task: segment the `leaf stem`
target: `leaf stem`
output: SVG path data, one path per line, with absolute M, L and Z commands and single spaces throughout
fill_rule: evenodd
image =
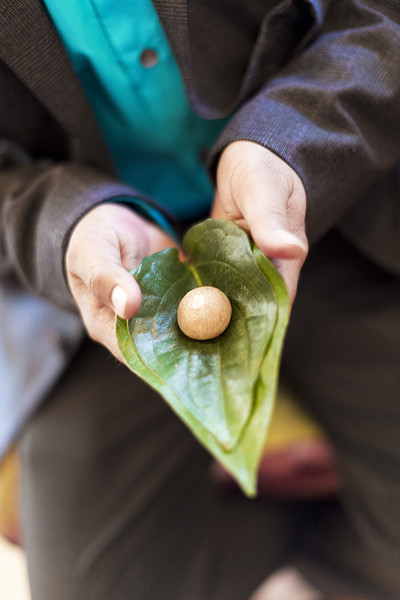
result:
M 188 267 L 189 269 L 192 273 L 199 287 L 202 287 L 203 285 L 203 284 L 201 280 L 197 271 L 193 265 L 188 264 Z

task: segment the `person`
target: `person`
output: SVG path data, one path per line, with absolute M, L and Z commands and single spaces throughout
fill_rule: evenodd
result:
M 0 270 L 4 286 L 16 285 L 67 310 L 78 310 L 87 334 L 74 352 L 63 342 L 68 365 L 19 432 L 18 443 L 22 467 L 22 515 L 33 599 L 180 599 L 345 598 L 392 599 L 399 597 L 399 404 L 399 179 L 400 78 L 396 59 L 400 41 L 400 8 L 396 2 L 368 0 L 304 0 L 230 3 L 171 0 L 139 1 L 122 6 L 96 0 L 62 5 L 50 0 L 0 0 L 0 112 L 3 164 L 0 176 L 1 243 Z M 209 477 L 210 458 L 157 395 L 110 357 L 103 347 L 120 359 L 113 331 L 114 316 L 132 317 L 140 304 L 140 291 L 128 272 L 141 258 L 176 242 L 164 206 L 184 225 L 209 214 L 230 219 L 245 227 L 265 254 L 272 258 L 282 274 L 294 304 L 281 368 L 328 433 L 337 453 L 343 487 L 340 502 L 294 505 L 218 496 Z M 198 160 L 204 151 L 215 195 Z

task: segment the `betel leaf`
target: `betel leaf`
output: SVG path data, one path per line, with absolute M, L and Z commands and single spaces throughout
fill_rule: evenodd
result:
M 278 273 L 261 252 L 252 244 L 244 231 L 229 221 L 209 219 L 190 229 L 182 242 L 189 262 L 180 262 L 177 249 L 167 249 L 144 259 L 134 275 L 142 290 L 142 305 L 136 316 L 128 321 L 116 320 L 116 331 L 120 349 L 129 367 L 158 391 L 202 443 L 234 476 L 247 494 L 253 495 L 255 491 L 257 467 L 260 459 L 273 407 L 281 348 L 289 312 L 286 288 Z M 189 339 L 179 329 L 176 316 L 179 302 L 188 291 L 202 285 L 211 285 L 220 289 L 229 297 L 232 307 L 232 320 L 226 331 L 214 340 L 200 341 Z

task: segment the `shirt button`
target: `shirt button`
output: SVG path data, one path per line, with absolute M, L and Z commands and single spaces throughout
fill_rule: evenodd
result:
M 158 63 L 159 59 L 159 57 L 156 51 L 152 49 L 147 49 L 143 50 L 140 56 L 140 61 L 143 67 L 149 68 L 153 67 Z

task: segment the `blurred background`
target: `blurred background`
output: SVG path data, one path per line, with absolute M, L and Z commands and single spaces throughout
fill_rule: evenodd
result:
M 24 554 L 20 548 L 8 542 L 0 535 L 0 598 L 3 600 L 30 600 L 30 598 Z

